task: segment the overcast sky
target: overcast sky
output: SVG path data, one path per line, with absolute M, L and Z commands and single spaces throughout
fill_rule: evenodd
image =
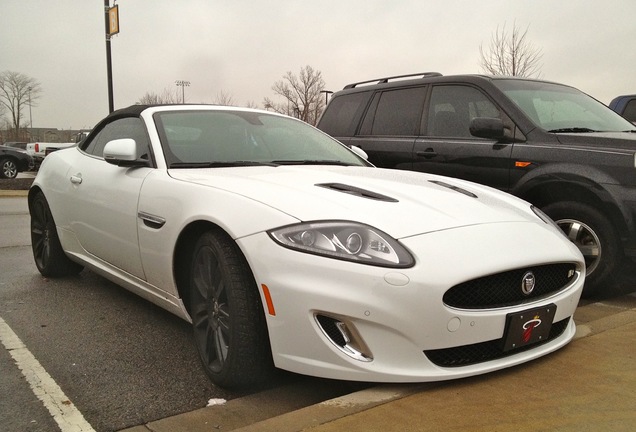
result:
M 435 71 L 445 74 L 480 73 L 479 44 L 487 45 L 498 26 L 528 28 L 528 38 L 541 53 L 541 78 L 573 85 L 607 104 L 616 95 L 636 92 L 636 0 L 334 0 L 225 0 L 119 0 L 120 33 L 111 39 L 115 109 L 135 104 L 146 92 L 162 93 L 164 89 L 176 90 L 175 80 L 187 80 L 192 84 L 184 89 L 186 102 L 212 104 L 221 92 L 232 97 L 235 105 L 255 104 L 262 107 L 263 98 L 275 96 L 271 88 L 288 70 L 296 74 L 307 64 L 322 72 L 327 90 L 338 90 L 350 82 L 416 72 Z M 90 128 L 108 113 L 104 0 L 2 0 L 0 6 L 0 71 L 15 71 L 40 81 L 43 93 L 32 110 L 33 126 L 66 129 Z

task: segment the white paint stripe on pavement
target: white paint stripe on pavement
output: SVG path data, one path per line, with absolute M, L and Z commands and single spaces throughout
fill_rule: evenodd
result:
M 58 385 L 46 371 L 4 320 L 0 317 L 0 341 L 11 355 L 29 384 L 33 392 L 48 410 L 60 428 L 62 432 L 94 432 L 92 426 L 86 421 L 81 413 L 66 396 Z

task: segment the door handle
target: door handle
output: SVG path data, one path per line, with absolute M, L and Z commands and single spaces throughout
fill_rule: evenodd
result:
M 74 184 L 80 184 L 82 183 L 82 179 L 81 174 L 75 174 L 77 175 L 72 175 L 70 178 L 70 182 Z
M 433 148 L 427 148 L 426 150 L 422 151 L 418 151 L 416 152 L 416 156 L 421 157 L 425 157 L 423 158 L 429 159 L 434 157 L 437 156 L 437 152 L 435 152 Z

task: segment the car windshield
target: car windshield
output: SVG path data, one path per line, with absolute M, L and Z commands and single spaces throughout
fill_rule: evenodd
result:
M 303 122 L 285 117 L 259 112 L 232 110 L 190 110 L 157 112 L 154 116 L 162 142 L 167 163 L 170 168 L 197 168 L 265 165 L 301 165 L 311 164 L 368 166 L 368 163 L 334 139 Z
M 582 92 L 572 87 L 544 82 L 513 79 L 495 79 L 494 84 L 508 96 L 537 125 L 548 132 L 561 133 L 606 132 L 636 131 L 636 127 L 603 104 Z

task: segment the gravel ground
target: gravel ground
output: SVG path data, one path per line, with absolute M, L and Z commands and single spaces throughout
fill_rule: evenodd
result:
M 28 190 L 30 187 L 34 179 L 32 178 L 16 178 L 14 179 L 0 179 L 0 190 Z

